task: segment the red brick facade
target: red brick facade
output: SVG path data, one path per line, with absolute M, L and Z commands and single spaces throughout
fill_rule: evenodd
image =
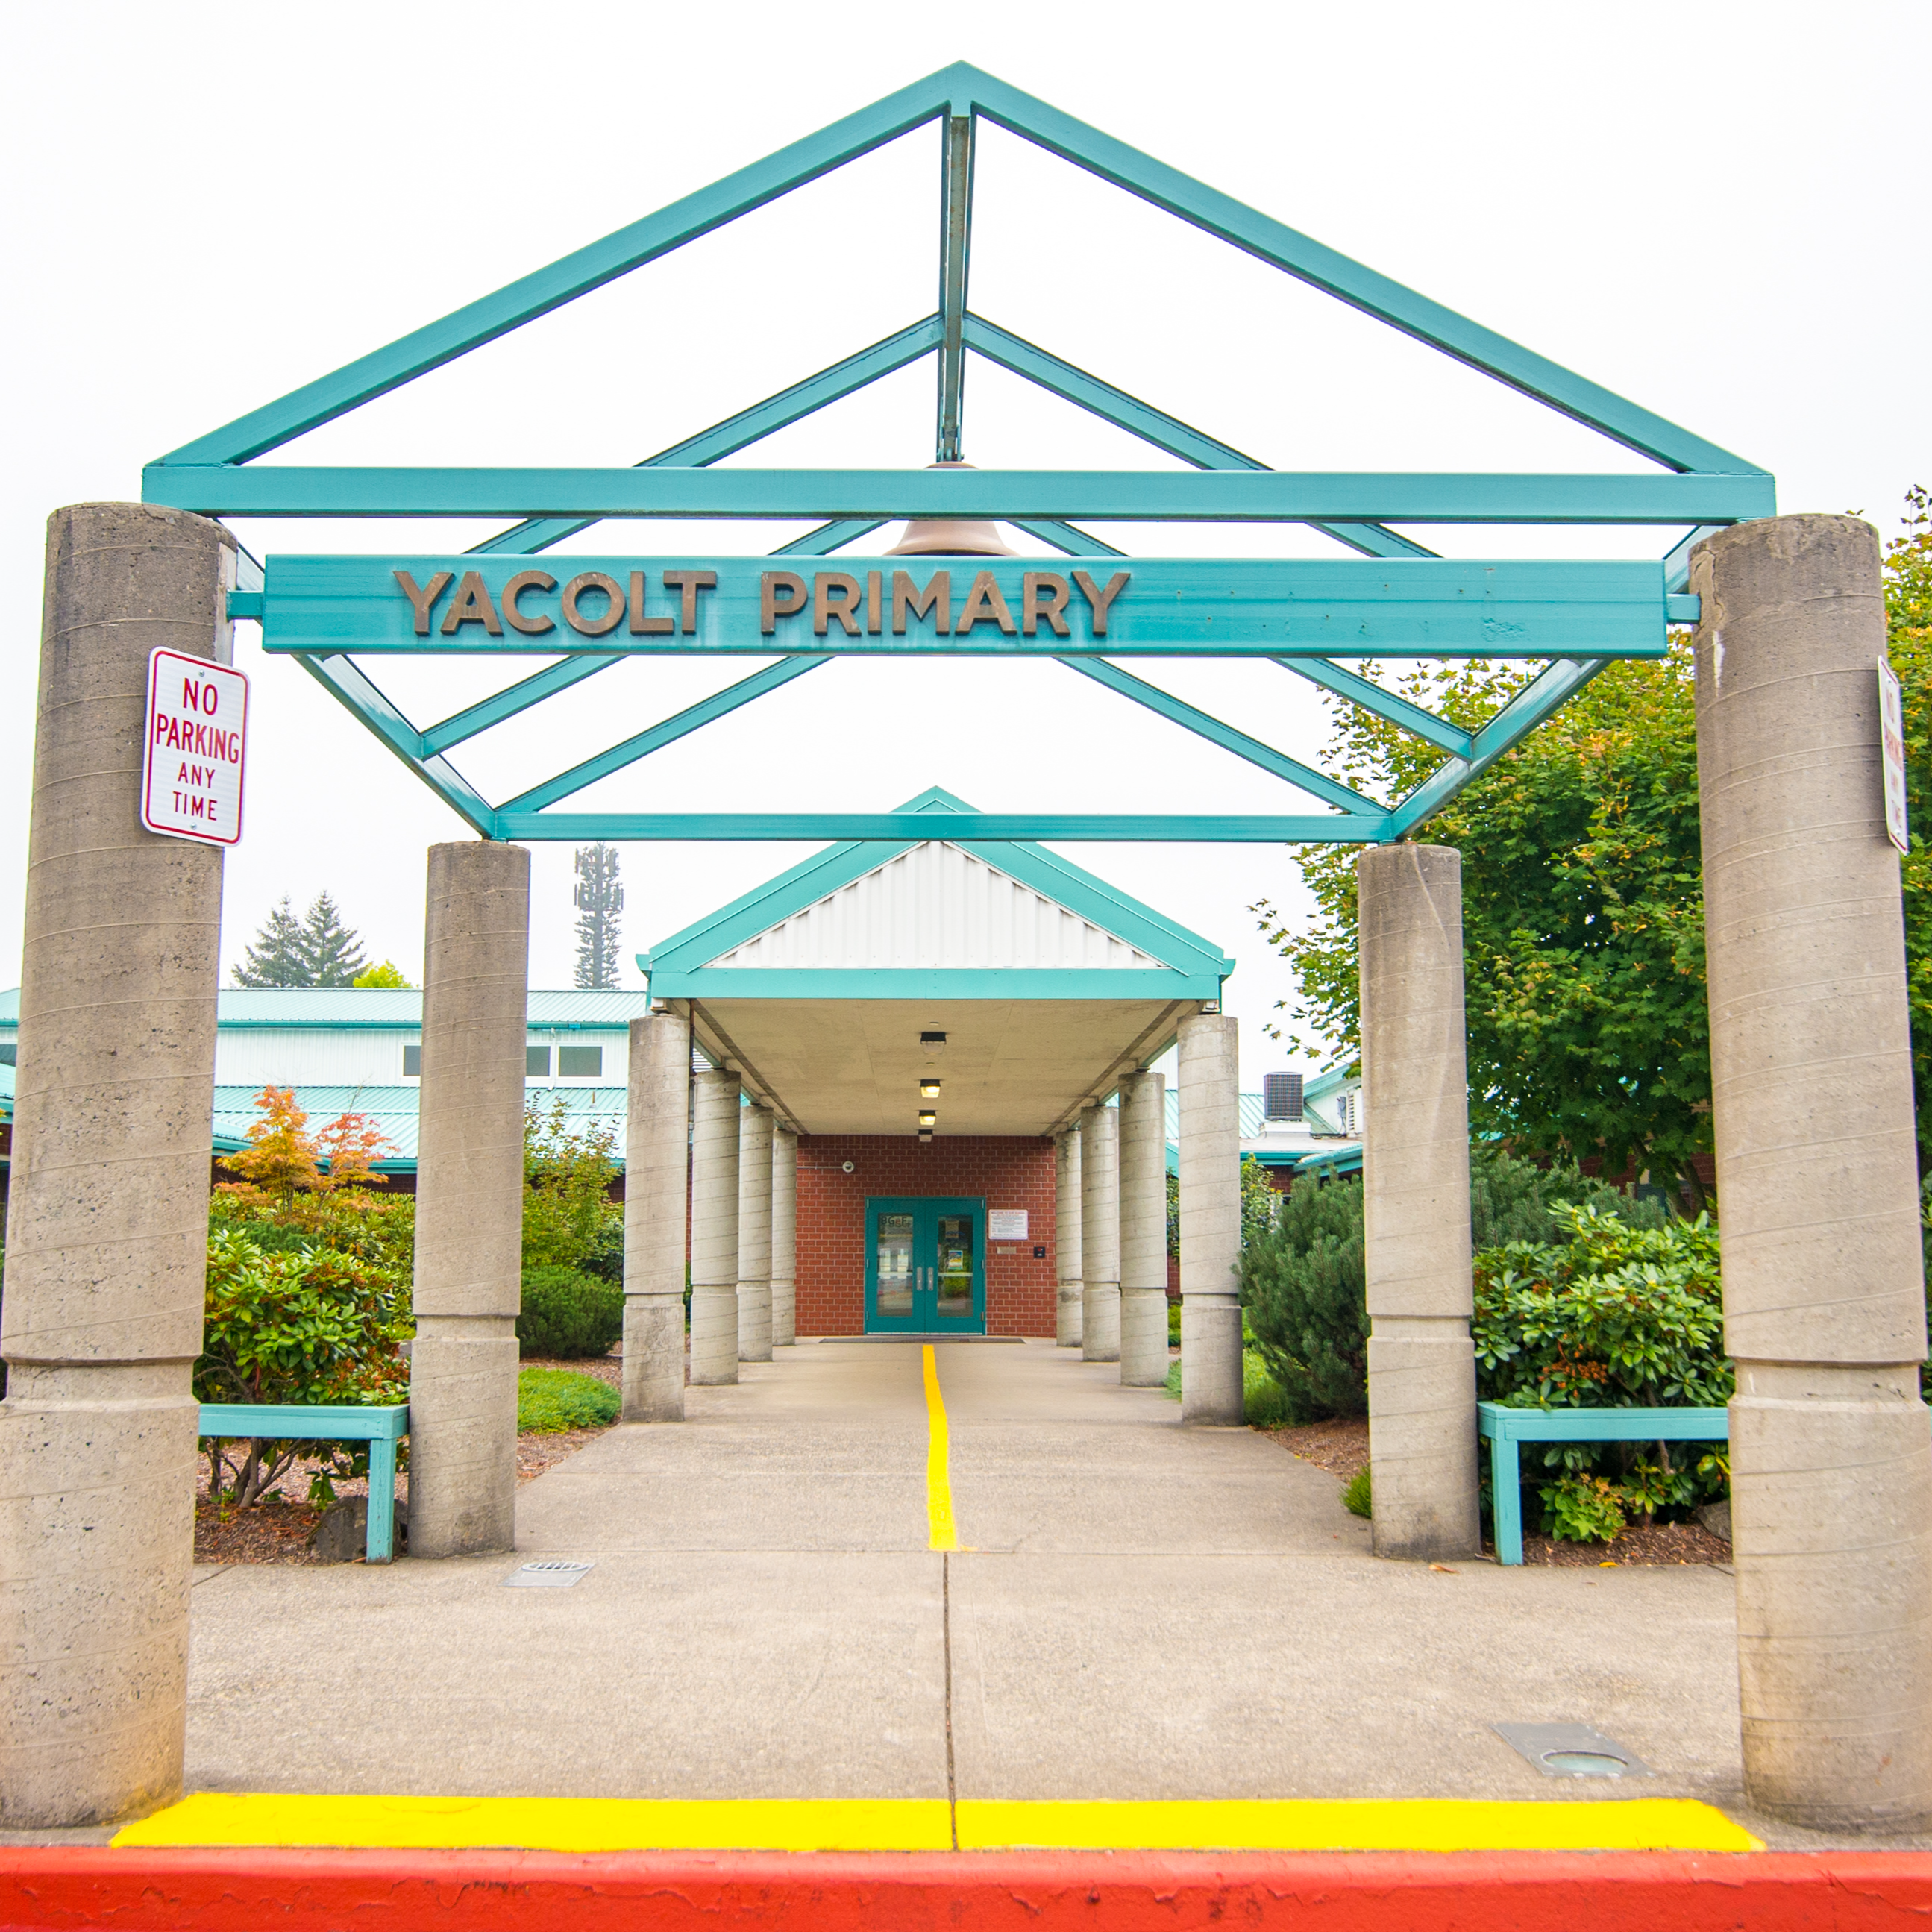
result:
M 910 1137 L 802 1136 L 798 1146 L 796 1329 L 802 1335 L 862 1333 L 866 1285 L 865 1205 L 871 1197 L 959 1196 L 983 1198 L 988 1208 L 1023 1208 L 1029 1213 L 1029 1237 L 1024 1244 L 987 1242 L 986 1333 L 1052 1337 L 1055 1331 L 1054 1160 L 1052 1142 L 1030 1137 L 940 1137 L 924 1147 Z

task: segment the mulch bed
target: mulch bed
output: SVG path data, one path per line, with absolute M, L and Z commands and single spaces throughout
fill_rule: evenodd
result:
M 1609 1544 L 1562 1542 L 1526 1532 L 1523 1538 L 1524 1564 L 1551 1567 L 1667 1567 L 1690 1564 L 1730 1564 L 1732 1545 L 1696 1523 L 1629 1526 Z M 1368 1423 L 1365 1417 L 1258 1430 L 1288 1452 L 1326 1471 L 1345 1484 L 1370 1462 Z M 1485 1544 L 1486 1552 L 1494 1556 L 1493 1544 Z

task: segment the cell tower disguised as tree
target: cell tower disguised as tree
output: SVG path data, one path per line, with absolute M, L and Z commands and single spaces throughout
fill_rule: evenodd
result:
M 578 922 L 578 946 L 575 983 L 579 988 L 614 988 L 618 983 L 620 931 L 618 916 L 624 906 L 624 893 L 619 879 L 620 854 L 616 848 L 601 842 L 577 850 L 574 858 L 578 881 L 574 897 L 579 914 Z

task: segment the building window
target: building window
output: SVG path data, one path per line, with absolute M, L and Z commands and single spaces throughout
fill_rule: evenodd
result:
M 404 1045 L 403 1050 L 403 1074 L 405 1078 L 420 1078 L 422 1048 L 420 1044 Z
M 526 1045 L 526 1078 L 547 1078 L 550 1076 L 550 1048 L 546 1045 Z
M 9 1042 L 0 1046 L 0 1065 L 17 1066 L 17 1042 Z
M 601 1046 L 568 1046 L 558 1048 L 558 1074 L 560 1078 L 600 1078 L 602 1072 L 602 1049 Z

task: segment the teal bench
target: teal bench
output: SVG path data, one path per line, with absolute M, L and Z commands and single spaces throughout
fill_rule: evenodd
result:
M 1478 1404 L 1479 1436 L 1489 1438 L 1497 1558 L 1503 1564 L 1521 1565 L 1522 1553 L 1519 1445 L 1523 1442 L 1728 1441 L 1728 1409 L 1718 1407 L 1520 1409 L 1485 1401 Z
M 202 1438 L 367 1441 L 370 1447 L 365 1557 L 369 1564 L 386 1564 L 394 1558 L 396 1444 L 408 1432 L 408 1406 L 237 1405 L 203 1403 L 200 1407 L 200 1435 Z

